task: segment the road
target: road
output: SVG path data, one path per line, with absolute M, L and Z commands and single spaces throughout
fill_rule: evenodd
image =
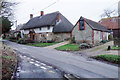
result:
M 82 78 L 118 78 L 118 67 L 111 65 L 96 61 L 97 60 L 87 59 L 86 58 L 73 54 L 71 54 L 67 52 L 65 52 L 54 50 L 39 47 L 35 47 L 23 45 L 12 42 L 6 41 L 4 41 L 6 44 L 15 50 L 18 51 L 23 54 L 27 56 L 29 56 L 33 57 L 37 60 L 38 60 L 47 64 L 49 64 L 56 67 L 61 70 L 79 77 Z
M 57 69 L 55 69 L 55 68 L 51 66 L 41 62 L 32 57 L 24 55 L 25 54 L 19 54 L 21 53 L 17 52 L 19 56 L 19 61 L 17 71 L 15 77 L 15 78 L 19 79 L 20 78 L 64 78 L 62 72 Z

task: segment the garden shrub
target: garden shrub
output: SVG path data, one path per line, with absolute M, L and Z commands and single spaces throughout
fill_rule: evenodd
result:
M 113 40 L 113 35 L 110 34 L 108 37 L 109 41 Z

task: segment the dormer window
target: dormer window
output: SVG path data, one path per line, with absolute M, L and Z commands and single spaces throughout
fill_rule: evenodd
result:
M 47 29 L 50 30 L 50 26 L 48 26 Z
M 39 30 L 41 31 L 42 30 L 40 26 Z
M 84 20 L 80 20 L 79 23 L 79 30 L 85 30 L 85 21 Z

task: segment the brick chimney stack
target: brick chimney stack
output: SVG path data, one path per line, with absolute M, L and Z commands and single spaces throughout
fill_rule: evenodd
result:
M 57 20 L 58 23 L 60 20 L 60 13 L 58 13 Z
M 44 11 L 41 11 L 41 16 L 45 15 L 44 14 Z
M 30 14 L 30 19 L 34 18 L 33 17 L 33 14 Z

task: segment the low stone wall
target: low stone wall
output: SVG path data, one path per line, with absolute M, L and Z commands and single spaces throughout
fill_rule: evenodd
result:
M 68 40 L 70 40 L 71 36 L 70 37 L 71 33 L 53 33 L 53 41 L 58 42 Z
M 39 33 L 35 34 L 35 38 L 33 39 L 37 42 L 46 41 L 51 41 L 58 42 L 68 40 L 72 37 L 71 36 L 70 37 L 71 33 L 53 33 L 49 32 L 51 33 Z M 30 38 L 29 34 L 25 34 L 27 35 L 24 35 L 24 38 L 28 40 L 30 40 Z

